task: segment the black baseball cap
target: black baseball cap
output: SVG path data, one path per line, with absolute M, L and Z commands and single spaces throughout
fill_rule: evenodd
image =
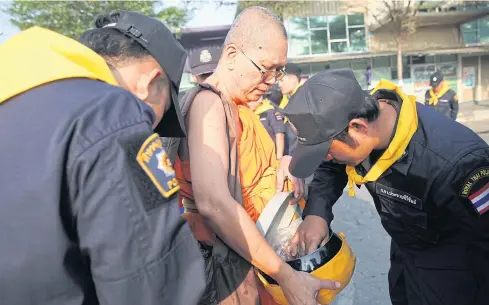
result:
M 299 80 L 301 78 L 302 70 L 297 64 L 293 63 L 288 63 L 287 65 L 286 63 L 285 70 L 287 74 L 296 75 Z
M 438 86 L 443 80 L 443 74 L 439 71 L 437 71 L 431 75 L 430 78 L 430 86 L 434 88 Z
M 279 88 L 273 87 L 272 87 L 262 96 L 267 99 L 275 105 L 279 105 L 283 97 L 283 95 Z
M 282 113 L 289 119 L 298 137 L 298 143 L 293 155 L 289 169 L 292 175 L 299 178 L 306 178 L 311 175 L 327 155 L 334 137 L 343 131 L 348 126 L 350 119 L 349 114 L 360 109 L 364 105 L 366 95 L 356 79 L 352 69 L 329 69 L 318 73 L 307 80 L 292 97 Z
M 190 50 L 189 53 L 188 58 L 190 70 L 193 75 L 200 75 L 214 72 L 217 66 L 221 53 L 221 48 L 214 46 L 207 47 L 203 47 L 195 49 Z
M 162 137 L 185 137 L 186 131 L 178 100 L 179 87 L 182 76 L 187 55 L 185 50 L 172 33 L 161 21 L 139 13 L 130 11 L 119 10 L 113 13 L 119 14 L 120 17 L 117 23 L 109 23 L 102 28 L 112 28 L 118 30 L 139 43 L 151 54 L 164 70 L 170 81 L 170 89 L 172 105 L 163 117 L 160 123 L 156 126 L 155 131 Z

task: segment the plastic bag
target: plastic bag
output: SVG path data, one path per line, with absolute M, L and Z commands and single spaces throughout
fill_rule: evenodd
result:
M 298 227 L 302 223 L 302 219 L 299 218 L 293 221 L 292 221 L 290 225 L 286 227 L 280 229 L 273 233 L 271 232 L 266 238 L 267 241 L 281 258 L 286 261 L 294 259 L 300 257 L 299 253 L 295 256 L 290 255 L 289 246 L 291 241 L 297 231 Z

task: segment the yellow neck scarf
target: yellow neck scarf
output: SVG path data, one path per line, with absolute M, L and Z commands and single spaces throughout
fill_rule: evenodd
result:
M 274 109 L 275 108 L 271 105 L 270 101 L 265 99 L 257 109 L 255 109 L 254 113 L 259 116 L 261 114 L 269 110 Z
M 416 131 L 418 126 L 418 121 L 416 107 L 416 101 L 414 96 L 409 96 L 404 93 L 393 83 L 386 80 L 382 79 L 376 87 L 371 92 L 371 94 L 380 89 L 383 89 L 395 91 L 402 99 L 402 104 L 394 137 L 386 150 L 376 163 L 371 168 L 364 178 L 356 172 L 355 167 L 349 166 L 346 167 L 346 171 L 348 176 L 349 196 L 355 196 L 354 184 L 358 184 L 357 185 L 375 181 L 393 164 L 400 158 L 407 147 L 413 135 Z
M 442 86 L 439 91 L 439 92 L 435 94 L 433 88 L 430 88 L 429 93 L 430 94 L 429 105 L 437 105 L 438 101 L 439 98 L 441 97 L 450 89 L 445 81 L 442 82 Z

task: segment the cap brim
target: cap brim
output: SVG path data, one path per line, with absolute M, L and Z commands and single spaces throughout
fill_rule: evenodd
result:
M 155 131 L 162 137 L 176 137 L 181 138 L 186 136 L 186 130 L 178 99 L 177 90 L 170 84 L 171 106 L 168 111 L 164 114 L 162 119 L 155 129 Z
M 295 177 L 299 178 L 304 179 L 311 176 L 324 159 L 328 153 L 331 146 L 332 140 L 331 140 L 317 144 L 313 145 L 303 145 L 298 143 L 296 148 L 293 154 L 291 162 L 289 166 L 289 170 L 291 174 Z
M 216 64 L 205 64 L 195 67 L 191 67 L 190 69 L 192 74 L 197 76 L 200 75 L 214 72 L 216 67 Z

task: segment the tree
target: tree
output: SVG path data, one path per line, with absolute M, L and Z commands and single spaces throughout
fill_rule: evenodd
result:
M 237 15 L 243 10 L 248 7 L 253 6 L 260 6 L 269 9 L 275 13 L 279 17 L 283 20 L 288 16 L 292 15 L 303 7 L 307 1 L 289 1 L 285 0 L 267 1 L 243 1 L 239 0 L 238 2 Z
M 82 33 L 93 26 L 94 21 L 99 14 L 109 12 L 115 10 L 125 10 L 136 11 L 158 19 L 162 21 L 174 32 L 178 32 L 180 27 L 186 22 L 187 11 L 183 9 L 172 7 L 157 10 L 157 5 L 158 1 L 100 1 L 96 0 L 88 1 L 36 1 L 14 0 L 5 11 L 11 16 L 11 22 L 22 30 L 26 29 L 35 25 L 47 28 L 75 39 L 79 38 Z
M 379 29 L 377 28 L 384 27 L 390 31 L 395 39 L 397 52 L 397 70 L 399 83 L 402 87 L 403 81 L 402 49 L 404 43 L 409 35 L 415 33 L 418 27 L 417 18 L 419 11 L 428 9 L 432 10 L 442 5 L 444 2 L 441 1 L 435 2 L 408 0 L 359 0 L 355 0 L 349 2 L 349 8 L 353 10 L 359 9 L 369 17 L 372 17 L 375 22 L 368 27 Z

